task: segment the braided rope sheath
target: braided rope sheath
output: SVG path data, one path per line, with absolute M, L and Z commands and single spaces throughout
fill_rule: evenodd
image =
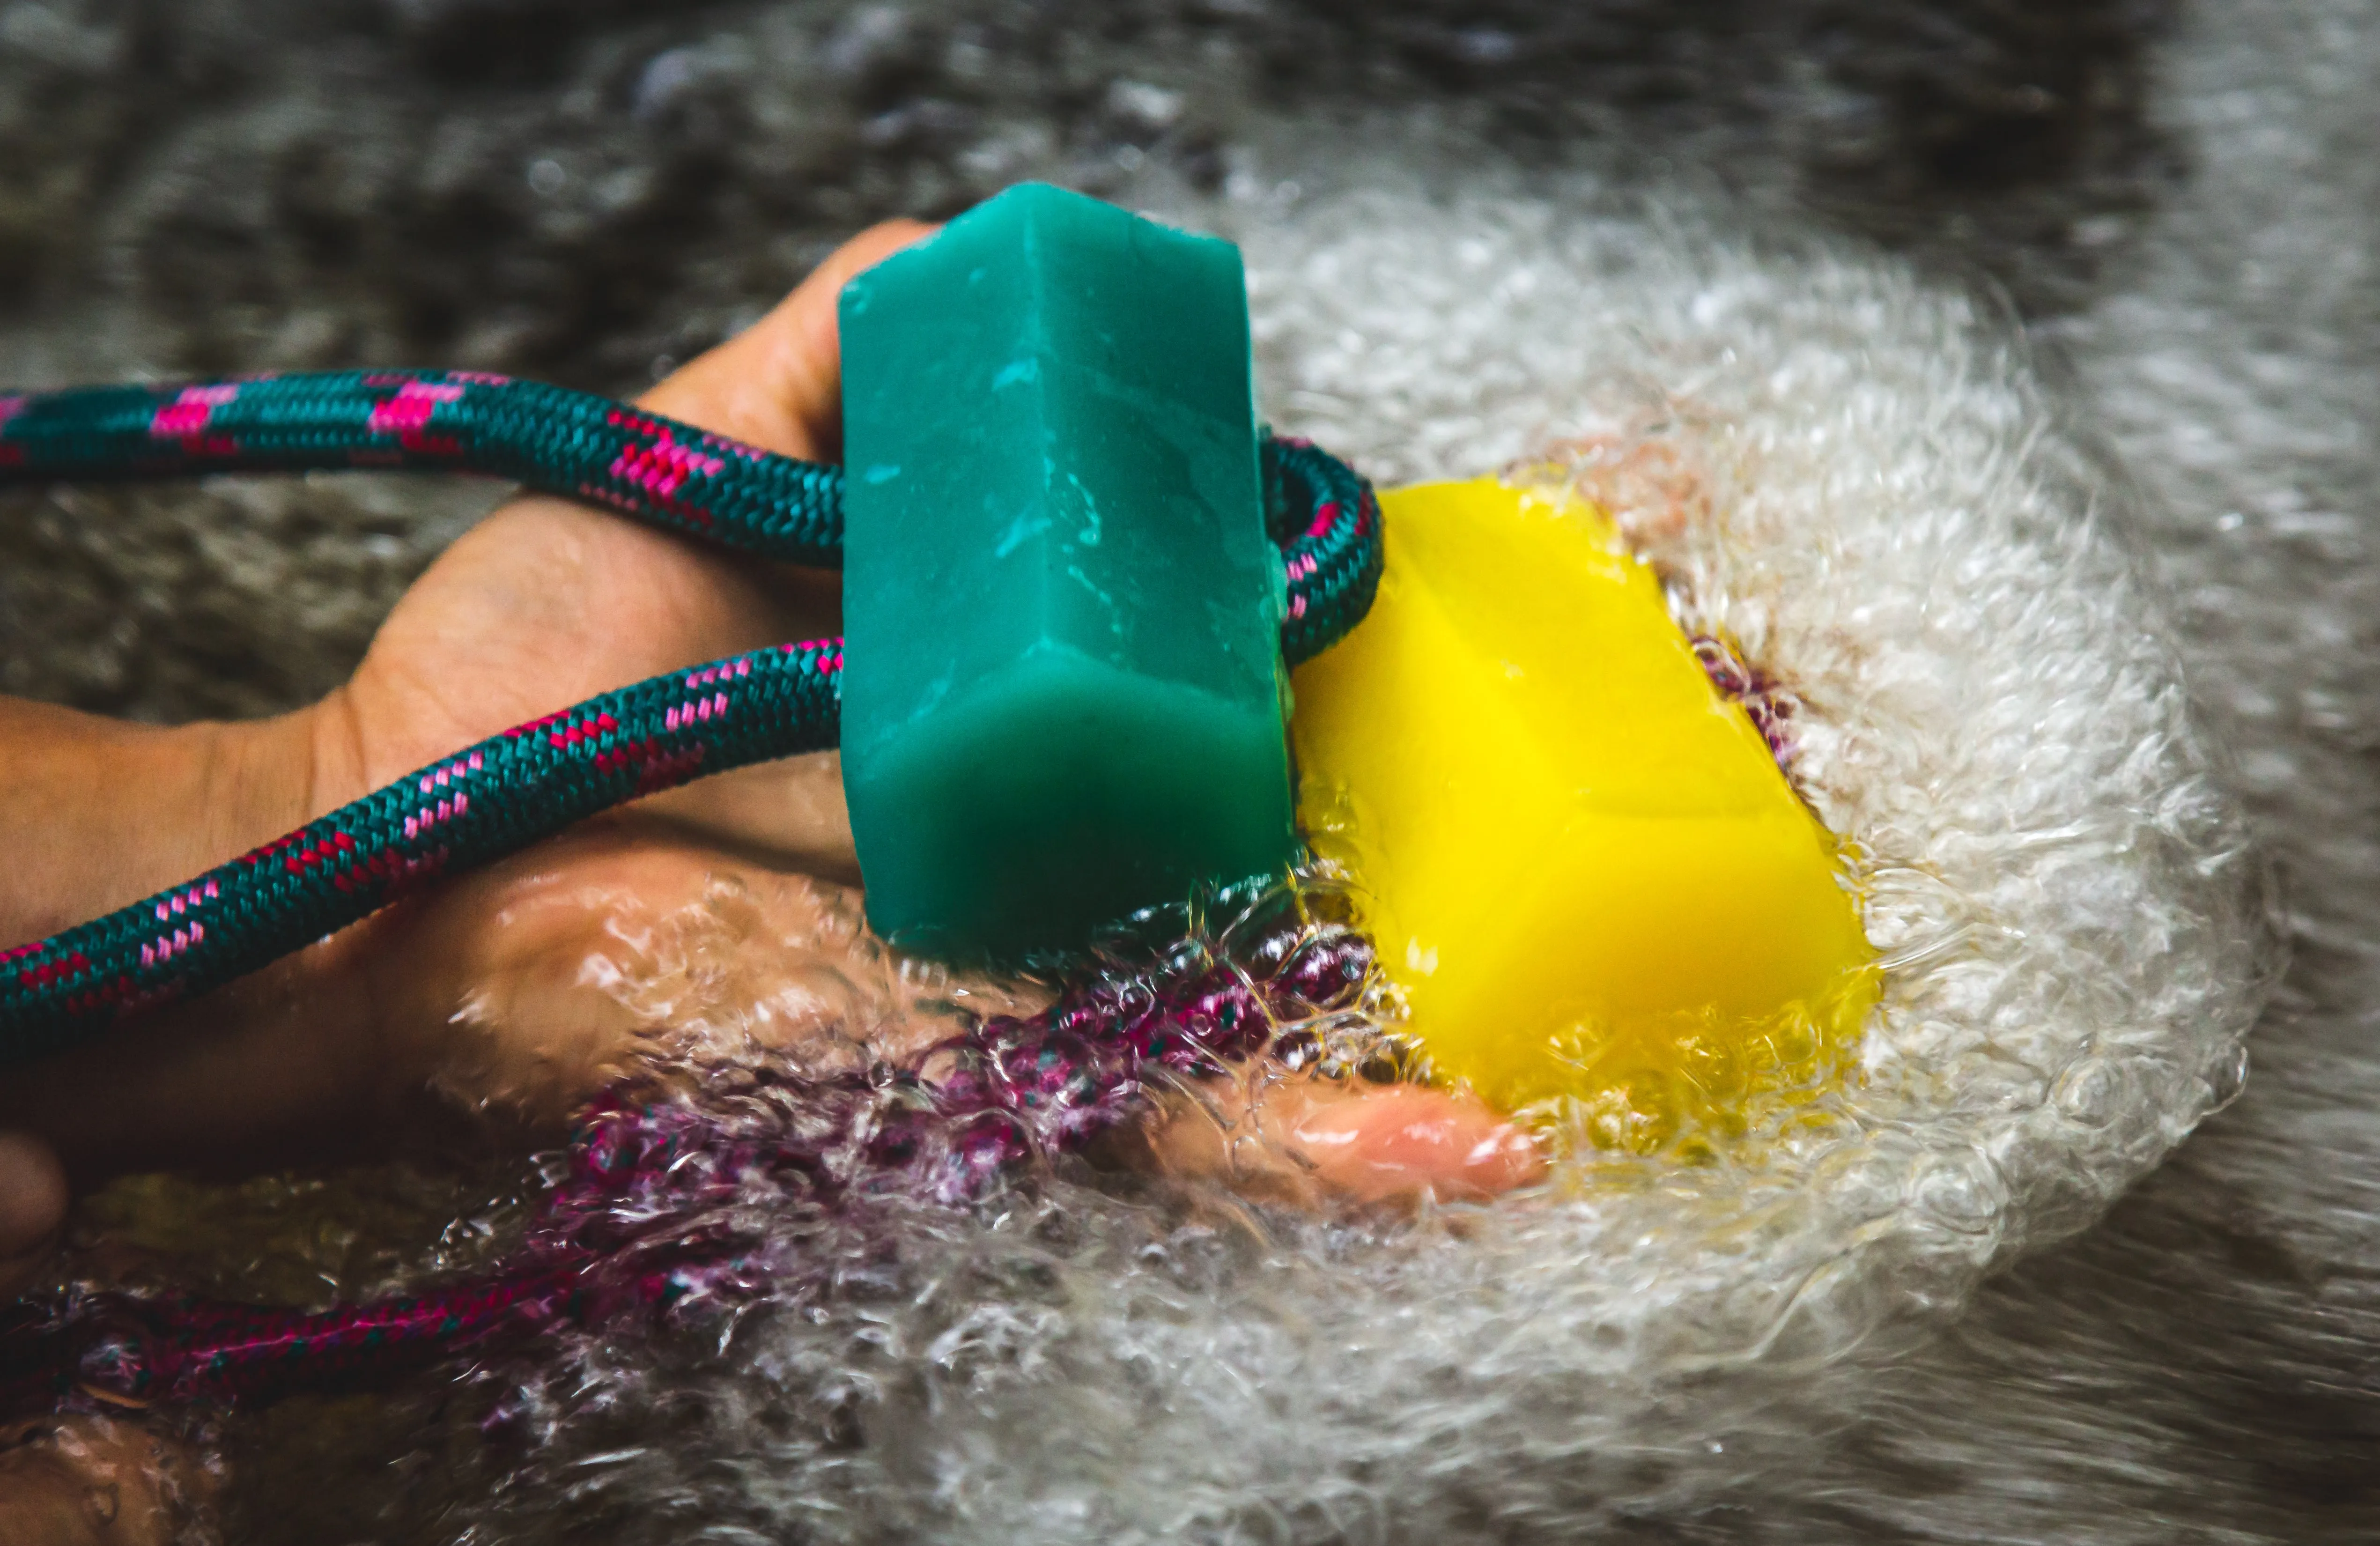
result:
M 1264 442 L 1268 531 L 1282 552 L 1290 587 L 1281 635 L 1284 657 L 1293 665 L 1315 656 L 1345 636 L 1370 609 L 1383 567 L 1381 520 L 1372 486 L 1350 468 L 1304 439 L 1267 435 Z
M 215 988 L 359 919 L 427 880 L 504 857 L 612 806 L 713 773 L 836 745 L 843 644 L 834 639 L 759 651 L 620 688 L 442 760 L 210 873 L 57 935 L 0 954 L 0 1065 L 43 1056 L 136 1009 Z M 176 387 L 101 387 L 38 396 L 0 395 L 0 484 L 69 479 L 149 479 L 222 471 L 390 467 L 488 472 L 550 493 L 592 499 L 646 521 L 771 558 L 819 565 L 840 563 L 841 471 L 768 453 L 583 393 L 470 372 L 374 371 L 269 377 Z M 1282 649 L 1292 664 L 1311 657 L 1353 627 L 1371 603 L 1381 564 L 1379 511 L 1368 483 L 1309 443 L 1267 435 L 1262 443 L 1268 530 L 1282 550 L 1289 582 Z
M 505 479 L 545 493 L 591 500 L 654 525 L 725 543 L 760 556 L 822 567 L 841 566 L 842 469 L 782 456 L 601 397 L 533 382 L 468 371 L 374 371 L 284 375 L 168 386 L 104 386 L 39 395 L 0 394 L 0 481 L 114 481 L 231 472 L 391 469 L 473 472 Z

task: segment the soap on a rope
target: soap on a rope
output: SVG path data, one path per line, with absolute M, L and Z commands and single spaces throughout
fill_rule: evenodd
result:
M 1850 1060 L 1879 984 L 1833 838 L 1798 797 L 1742 708 L 1718 692 L 1669 613 L 1657 577 L 1627 552 L 1609 517 L 1555 486 L 1512 486 L 1493 478 L 1384 493 L 1385 572 L 1370 614 L 1344 643 L 1297 669 L 1294 735 L 1311 841 L 1354 873 L 1383 968 L 1406 1000 L 1410 1030 L 1438 1077 L 1468 1084 L 1494 1105 L 1572 1119 L 1582 1138 L 1600 1147 L 1642 1152 L 1740 1127 L 1761 1099 L 1806 1097 Z
M 1040 184 L 1005 192 L 848 282 L 840 299 L 845 457 L 844 775 L 871 926 L 895 943 L 944 956 L 1007 958 L 1081 943 L 1099 923 L 1189 895 L 1195 886 L 1284 870 L 1295 848 L 1279 640 L 1284 578 L 1264 527 L 1245 274 L 1231 243 L 1172 230 L 1097 201 Z

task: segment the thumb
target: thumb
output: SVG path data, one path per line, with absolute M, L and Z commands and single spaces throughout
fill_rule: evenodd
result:
M 877 225 L 843 245 L 758 323 L 679 369 L 639 399 L 640 407 L 766 449 L 798 457 L 832 458 L 840 454 L 840 371 L 837 301 L 844 282 L 890 254 L 932 235 L 936 227 L 908 219 Z

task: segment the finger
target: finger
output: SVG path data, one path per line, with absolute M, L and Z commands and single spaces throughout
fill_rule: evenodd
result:
M 932 235 L 937 227 L 907 219 L 875 225 L 842 246 L 771 311 L 751 327 L 681 368 L 638 400 L 644 408 L 787 456 L 832 459 L 840 453 L 840 383 L 837 300 L 844 282 L 891 253 Z
M 1179 1096 L 1161 1104 L 1139 1135 L 1147 1159 L 1168 1175 L 1220 1181 L 1246 1194 L 1314 1207 L 1330 1197 L 1361 1202 L 1410 1200 L 1427 1194 L 1446 1200 L 1488 1199 L 1536 1181 L 1543 1174 L 1543 1161 L 1527 1132 L 1469 1094 L 1418 1087 L 1308 1079 L 1268 1079 L 1261 1077 L 1208 1081 L 1193 1099 Z
M 55 1151 L 39 1138 L 22 1132 L 0 1132 L 0 1298 L 14 1296 L 43 1264 L 65 1222 L 69 1198 L 67 1175 Z
M 535 1135 L 560 1133 L 584 1101 L 647 1062 L 741 1056 L 758 1049 L 794 1055 L 843 1033 L 843 994 L 858 972 L 856 907 L 832 888 L 675 838 L 656 822 L 613 817 L 476 875 L 414 918 L 375 965 L 392 1016 L 384 1040 L 396 1062 L 423 1070 L 423 1083 L 446 1104 Z M 426 995 L 413 982 L 443 969 L 447 979 Z
M 675 838 L 659 824 L 616 815 L 595 822 L 419 896 L 213 993 L 155 1010 L 22 1071 L 0 1088 L 0 1122 L 44 1139 L 18 1138 L 85 1187 L 125 1172 L 168 1167 L 231 1176 L 292 1164 L 362 1162 L 480 1140 L 545 1143 L 564 1136 L 581 1103 L 647 1059 L 740 1054 L 758 1046 L 790 1056 L 880 1026 L 846 1003 L 871 968 L 859 952 L 857 907 L 834 889 Z M 37 1246 L 42 1209 L 31 1208 L 19 1234 Z M 0 1187 L 30 1167 L 0 1162 Z M 61 1177 L 51 1215 L 66 1207 Z
M 1324 1187 L 1352 1199 L 1368 1202 L 1428 1194 L 1447 1200 L 1488 1199 L 1539 1179 L 1544 1165 L 1527 1132 L 1469 1095 L 1410 1085 L 1316 1085 L 1302 1086 L 1299 1099 L 1272 1117 L 1284 1143 L 1308 1164 Z

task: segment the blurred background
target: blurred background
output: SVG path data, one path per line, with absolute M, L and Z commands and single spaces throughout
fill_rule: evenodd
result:
M 375 362 L 479 367 L 629 394 L 753 318 L 848 233 L 889 215 L 946 216 L 1017 178 L 1045 177 L 1111 196 L 1167 184 L 1212 194 L 1310 141 L 1378 119 L 1479 156 L 1548 165 L 1588 159 L 1622 180 L 1692 175 L 2005 286 L 2030 314 L 2072 310 L 2180 161 L 2146 110 L 2149 49 L 2174 23 L 2168 0 L 1510 0 L 1386 4 L 1322 0 L 929 0 L 917 4 L 661 0 L 0 0 L 0 371 L 15 385 Z M 146 718 L 263 712 L 312 698 L 342 677 L 403 582 L 480 506 L 344 481 L 325 491 L 255 488 L 225 511 L 140 493 L 0 504 L 0 688 Z
M 1427 143 L 1484 164 L 1586 168 L 1612 184 L 1727 205 L 1744 231 L 1814 224 L 2000 298 L 2084 426 L 2143 488 L 2144 556 L 2169 591 L 2199 691 L 2239 750 L 2239 775 L 2289 881 L 2298 962 L 2256 1043 L 2250 1091 L 2090 1233 L 1996 1278 L 1949 1328 L 1849 1385 L 1793 1468 L 1792 1495 L 1720 1483 L 1626 1538 L 1650 1541 L 2350 1541 L 2380 1530 L 2380 654 L 2372 524 L 2379 504 L 2380 4 L 2352 0 L 968 0 L 861 5 L 763 0 L 0 0 L 0 374 L 13 385 L 363 363 L 479 366 L 627 394 L 756 316 L 844 235 L 885 215 L 941 216 L 1026 176 L 1117 196 L 1261 188 L 1318 144 Z M 0 495 L 0 689 L 152 719 L 263 712 L 310 699 L 342 676 L 406 580 L 495 496 L 482 486 L 350 479 Z

